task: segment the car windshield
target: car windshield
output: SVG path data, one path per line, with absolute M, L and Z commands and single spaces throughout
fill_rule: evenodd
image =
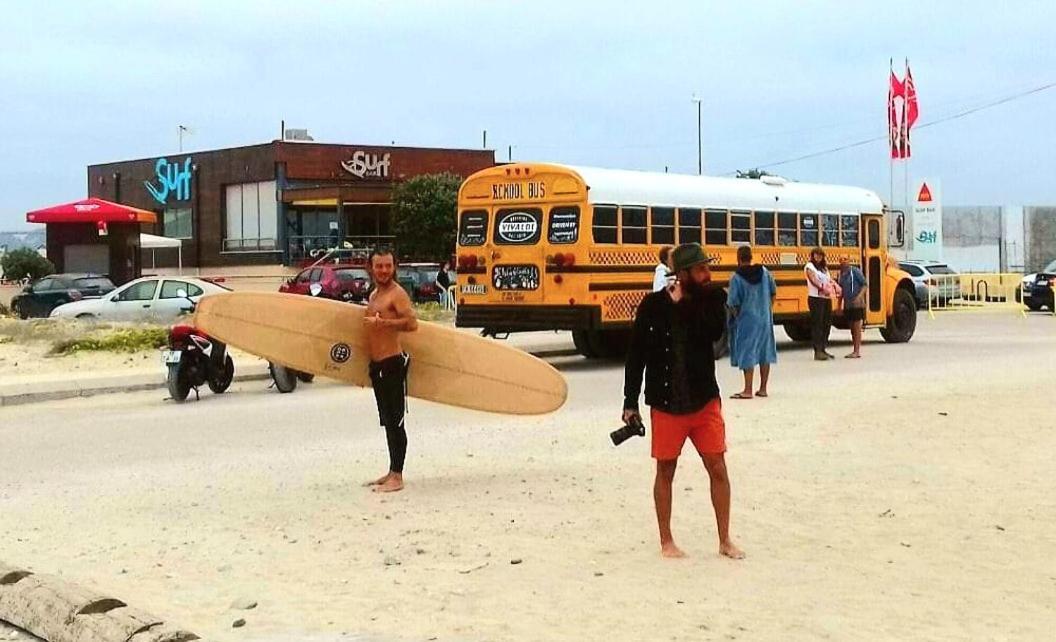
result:
M 957 273 L 946 265 L 931 265 L 926 268 L 930 273 L 940 275 L 950 275 Z
M 1048 273 L 1056 273 L 1056 259 L 1047 265 L 1043 270 L 1043 272 Z
M 104 277 L 87 277 L 74 280 L 75 287 L 82 289 L 103 289 L 107 288 L 111 289 L 114 287 L 111 281 Z
M 335 274 L 339 280 L 345 282 L 357 280 L 367 280 L 369 277 L 366 270 L 357 268 L 349 268 L 347 269 L 343 269 L 335 270 Z
M 421 273 L 416 270 L 409 268 L 399 268 L 397 271 L 397 280 L 404 281 L 409 281 L 416 285 L 420 283 L 422 278 Z

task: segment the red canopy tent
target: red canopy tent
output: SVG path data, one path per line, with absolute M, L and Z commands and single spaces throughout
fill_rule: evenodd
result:
M 26 222 L 47 224 L 47 255 L 59 272 L 89 272 L 107 274 L 118 286 L 141 275 L 140 260 L 140 232 L 142 223 L 156 223 L 158 217 L 152 212 L 96 198 L 82 200 L 26 213 Z
M 27 222 L 39 223 L 155 223 L 157 219 L 156 213 L 96 198 L 88 198 L 82 200 L 33 211 L 27 213 L 26 218 Z

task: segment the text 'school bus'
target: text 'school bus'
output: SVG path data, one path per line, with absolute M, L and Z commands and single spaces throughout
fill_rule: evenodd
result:
M 769 176 L 758 179 L 720 178 L 517 162 L 482 170 L 465 179 L 458 196 L 456 326 L 483 328 L 487 334 L 558 329 L 571 330 L 578 351 L 586 356 L 615 356 L 624 351 L 637 305 L 650 290 L 660 247 L 699 241 L 709 256 L 719 259 L 712 264 L 713 280 L 726 285 L 736 266 L 736 247 L 750 244 L 755 260 L 772 271 L 779 286 L 773 317 L 795 341 L 810 340 L 806 282 L 803 271 L 812 247 L 824 247 L 834 278 L 840 256 L 861 267 L 868 280 L 866 327 L 878 328 L 888 342 L 907 342 L 917 325 L 913 283 L 888 255 L 887 221 L 882 202 L 874 192 L 854 187 L 800 183 Z M 840 310 L 834 311 L 834 326 L 845 327 Z

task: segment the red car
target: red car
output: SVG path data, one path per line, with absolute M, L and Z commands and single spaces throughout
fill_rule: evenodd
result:
M 302 270 L 297 276 L 286 281 L 280 288 L 279 292 L 307 295 L 311 294 L 310 289 L 312 285 L 318 283 L 322 289 L 318 296 L 343 301 L 361 303 L 367 299 L 371 285 L 368 273 L 363 267 L 344 265 L 320 265 Z

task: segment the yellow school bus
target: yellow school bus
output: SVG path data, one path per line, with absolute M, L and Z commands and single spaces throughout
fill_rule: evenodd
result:
M 758 179 L 736 179 L 516 162 L 486 169 L 469 176 L 460 187 L 458 203 L 456 326 L 481 328 L 489 335 L 538 330 L 571 330 L 577 351 L 589 357 L 618 356 L 625 348 L 636 308 L 651 286 L 661 247 L 697 241 L 716 262 L 711 265 L 715 282 L 726 284 L 736 267 L 736 247 L 750 244 L 755 260 L 771 270 L 779 286 L 773 317 L 795 341 L 810 340 L 805 267 L 812 246 L 823 246 L 834 277 L 840 256 L 861 267 L 868 280 L 865 327 L 879 329 L 887 342 L 909 342 L 917 323 L 913 283 L 888 254 L 888 216 L 878 195 L 857 187 L 800 183 L 769 176 Z M 839 309 L 834 312 L 834 326 L 846 327 Z

